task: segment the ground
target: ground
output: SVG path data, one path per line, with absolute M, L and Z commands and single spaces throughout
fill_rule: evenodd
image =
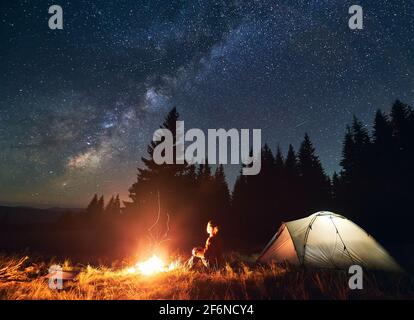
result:
M 241 257 L 234 256 L 231 263 L 221 270 L 208 273 L 197 271 L 188 271 L 179 263 L 174 270 L 151 275 L 143 275 L 133 270 L 124 262 L 112 267 L 102 266 L 76 265 L 66 261 L 61 263 L 63 269 L 76 275 L 74 279 L 65 281 L 63 290 L 50 290 L 48 283 L 48 268 L 59 261 L 46 261 L 23 256 L 0 256 L 0 299 L 110 299 L 270 299 L 414 299 L 414 287 L 412 279 L 406 275 L 400 275 L 364 273 L 364 288 L 360 290 L 350 290 L 348 284 L 349 275 L 343 271 L 330 271 L 296 270 L 284 268 L 274 265 L 259 266 L 243 261 Z

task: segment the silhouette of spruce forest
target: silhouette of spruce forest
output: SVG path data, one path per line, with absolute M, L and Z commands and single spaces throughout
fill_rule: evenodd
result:
M 158 142 L 151 142 L 148 146 L 147 155 L 142 158 L 143 166 L 138 168 L 136 181 L 129 189 L 130 201 L 121 202 L 118 196 L 114 196 L 106 204 L 102 196 L 95 195 L 86 209 L 81 213 L 70 213 L 62 215 L 52 232 L 63 232 L 67 237 L 55 235 L 57 248 L 66 248 L 70 246 L 96 252 L 125 253 L 130 252 L 132 248 L 166 246 L 170 248 L 186 250 L 205 241 L 206 235 L 205 228 L 207 221 L 214 219 L 220 226 L 220 232 L 227 250 L 241 251 L 260 250 L 272 237 L 282 222 L 301 218 L 321 210 L 334 211 L 354 221 L 383 243 L 412 243 L 412 226 L 414 222 L 413 202 L 414 194 L 414 113 L 411 107 L 397 100 L 393 104 L 389 115 L 379 110 L 375 114 L 372 130 L 355 117 L 350 125 L 346 127 L 342 148 L 341 169 L 330 177 L 325 171 L 309 135 L 305 134 L 298 150 L 289 145 L 284 155 L 279 147 L 272 150 L 266 143 L 261 150 L 262 169 L 258 175 L 248 176 L 239 175 L 231 192 L 229 188 L 223 166 L 181 164 L 157 165 L 151 157 Z M 167 115 L 161 127 L 169 129 L 175 134 L 175 122 L 180 119 L 175 107 Z M 74 236 L 73 230 L 77 230 L 79 236 Z M 59 241 L 70 243 L 62 246 Z M 3 229 L 8 221 L 2 221 Z

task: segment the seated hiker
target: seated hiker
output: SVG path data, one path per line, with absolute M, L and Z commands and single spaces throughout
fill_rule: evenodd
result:
M 192 253 L 192 257 L 188 260 L 187 265 L 189 269 L 192 269 L 201 261 L 204 266 L 209 269 L 213 268 L 217 268 L 221 267 L 222 263 L 222 256 L 221 243 L 220 239 L 218 235 L 219 228 L 213 221 L 209 221 L 207 225 L 207 233 L 210 235 L 206 241 L 205 247 L 197 247 L 193 248 Z

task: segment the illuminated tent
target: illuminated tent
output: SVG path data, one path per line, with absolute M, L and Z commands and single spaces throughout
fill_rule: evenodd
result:
M 260 262 L 286 262 L 292 265 L 297 265 L 322 268 L 348 269 L 350 265 L 359 265 L 368 269 L 392 271 L 401 271 L 402 269 L 381 245 L 363 229 L 351 221 L 340 215 L 331 212 L 323 211 L 311 215 L 305 218 L 288 222 L 282 224 L 278 231 L 263 251 L 258 260 Z

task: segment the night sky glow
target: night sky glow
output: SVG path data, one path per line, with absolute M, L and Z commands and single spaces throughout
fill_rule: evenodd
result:
M 345 127 L 351 121 L 354 114 L 370 126 L 377 108 L 387 111 L 396 98 L 410 104 L 414 103 L 414 2 L 410 0 L 392 1 L 345 1 L 341 0 L 273 1 L 156 1 L 10 1 L 0 2 L 0 203 L 7 204 L 83 207 L 94 193 L 119 194 L 126 200 L 128 187 L 134 182 L 138 167 L 154 132 L 172 106 L 176 106 L 188 128 L 262 128 L 262 140 L 275 150 L 279 143 L 284 152 L 290 142 L 297 148 L 305 132 L 309 134 L 328 174 L 338 170 Z M 364 30 L 353 31 L 348 28 L 348 8 L 353 4 L 360 4 L 364 9 Z M 54 3 L 63 7 L 64 30 L 48 29 L 48 9 Z M 240 166 L 228 165 L 225 170 L 231 186 L 240 170 Z

